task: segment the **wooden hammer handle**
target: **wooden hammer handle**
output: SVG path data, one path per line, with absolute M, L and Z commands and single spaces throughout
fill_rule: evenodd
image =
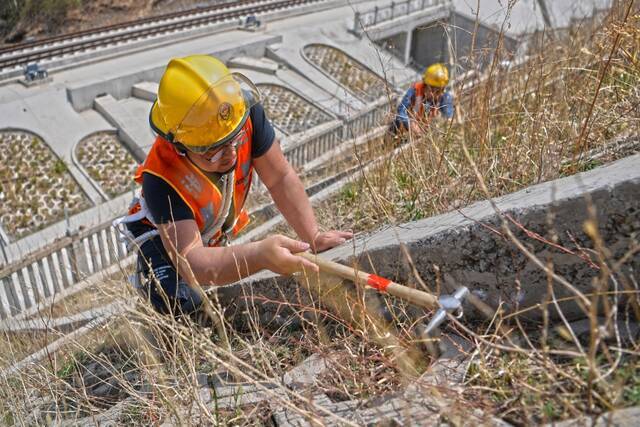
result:
M 402 285 L 381 277 L 358 270 L 323 258 L 317 255 L 306 252 L 296 254 L 318 265 L 321 271 L 352 281 L 357 284 L 371 287 L 381 292 L 385 292 L 414 304 L 430 309 L 439 308 L 438 299 L 433 295 L 429 293 Z

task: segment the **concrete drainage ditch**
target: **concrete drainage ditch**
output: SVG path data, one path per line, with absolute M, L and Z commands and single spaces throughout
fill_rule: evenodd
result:
M 589 207 L 594 206 L 597 231 L 611 253 L 611 259 L 620 259 L 637 245 L 640 231 L 640 200 L 636 196 L 640 190 L 640 155 L 634 155 L 605 166 L 581 174 L 536 185 L 494 200 L 500 213 L 496 213 L 490 202 L 482 201 L 462 209 L 415 222 L 397 225 L 371 234 L 357 236 L 354 242 L 329 251 L 323 256 L 348 264 L 356 262 L 365 270 L 415 286 L 419 285 L 413 273 L 414 267 L 424 281 L 435 290 L 438 279 L 444 288 L 451 284 L 464 285 L 488 304 L 496 307 L 501 303 L 506 310 L 534 306 L 542 301 L 548 291 L 548 275 L 513 244 L 502 231 L 501 220 L 505 220 L 518 240 L 537 258 L 552 262 L 558 275 L 571 278 L 571 285 L 583 292 L 590 292 L 592 279 L 599 274 L 586 254 L 593 253 L 593 244 L 584 230 L 585 222 L 590 220 Z M 297 285 L 294 279 L 263 272 L 234 286 L 219 288 L 222 306 L 245 305 L 244 295 L 269 295 L 277 299 L 274 289 L 295 300 Z M 620 276 L 631 276 L 640 269 L 640 254 L 635 250 L 620 267 Z M 561 303 L 562 311 L 570 317 L 580 316 L 581 312 L 574 303 Z M 556 291 L 556 298 L 572 297 L 571 290 L 558 283 Z M 258 309 L 276 314 L 274 304 L 260 303 Z M 542 312 L 533 310 L 526 315 L 534 319 L 540 317 Z M 405 249 L 412 259 L 410 263 L 404 253 Z

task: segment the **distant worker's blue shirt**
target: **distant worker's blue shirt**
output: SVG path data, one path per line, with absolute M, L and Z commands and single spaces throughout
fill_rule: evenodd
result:
M 446 91 L 439 99 L 436 105 L 426 99 L 424 102 L 424 110 L 427 115 L 430 110 L 430 108 L 435 107 L 444 118 L 452 118 L 454 113 L 453 98 L 450 92 Z M 414 86 L 411 86 L 407 91 L 397 109 L 396 122 L 397 124 L 401 124 L 407 129 L 409 120 L 408 111 L 412 109 L 412 105 L 415 100 L 416 95 Z

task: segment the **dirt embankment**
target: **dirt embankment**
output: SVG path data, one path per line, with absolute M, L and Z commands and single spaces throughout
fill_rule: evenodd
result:
M 224 2 L 224 0 L 96 0 L 89 1 L 83 0 L 57 0 L 48 2 L 43 0 L 32 0 L 21 5 L 19 10 L 6 11 L 7 17 L 12 14 L 13 18 L 4 19 L 5 26 L 4 31 L 0 30 L 2 37 L 0 44 L 9 45 L 35 39 L 40 39 L 52 36 L 111 25 L 151 16 L 155 16 L 180 10 Z

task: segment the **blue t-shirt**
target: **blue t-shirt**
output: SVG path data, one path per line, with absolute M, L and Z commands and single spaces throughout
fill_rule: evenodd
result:
M 396 123 L 401 124 L 406 128 L 408 128 L 409 117 L 408 112 L 411 108 L 412 104 L 415 100 L 416 95 L 414 86 L 412 85 L 407 91 L 403 97 L 397 109 L 396 120 L 395 118 Z M 424 111 L 427 112 L 433 107 L 437 108 L 444 118 L 452 118 L 454 113 L 453 101 L 453 97 L 450 92 L 445 91 L 437 101 L 435 105 L 430 101 L 424 99 Z

